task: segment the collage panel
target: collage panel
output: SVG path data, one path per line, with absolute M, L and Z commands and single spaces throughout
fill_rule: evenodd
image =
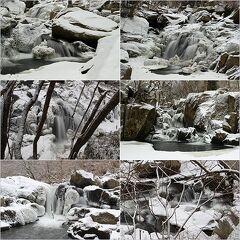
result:
M 106 160 L 111 159 L 119 160 L 119 138 L 120 120 L 119 97 L 119 81 L 36 81 L 0 81 L 1 91 L 0 107 L 1 109 L 1 159 L 22 159 L 26 160 L 37 159 L 41 160 L 82 159 L 102 159 Z
M 2 168 L 1 177 L 1 239 L 119 239 L 120 234 L 119 227 L 119 215 L 120 217 L 119 202 L 120 198 L 119 193 L 119 161 L 108 160 L 92 161 L 87 160 L 65 161 L 66 160 L 44 161 L 37 160 L 29 161 L 21 160 L 17 161 L 13 160 L 1 161 Z
M 146 161 L 121 161 L 121 235 L 122 239 L 154 240 L 167 239 L 196 239 L 200 240 L 217 239 L 239 239 L 239 161 L 213 161 L 196 160 L 182 161 L 174 160 Z
M 193 159 L 212 160 L 239 160 L 240 151 L 239 146 L 239 81 L 230 80 L 226 81 L 221 80 L 217 81 L 159 81 L 147 80 L 145 81 L 121 81 L 121 159 L 126 160 L 143 160 L 147 159 L 158 160 L 189 160 Z
M 123 0 L 121 3 L 121 79 L 128 80 L 167 80 L 174 79 L 189 80 L 193 79 L 198 80 L 214 80 L 239 79 L 239 8 L 239 1 L 211 1 L 205 0 L 201 1 L 153 0 L 149 1 Z
M 119 61 L 120 27 L 120 0 L 109 1 L 89 0 L 38 0 L 34 1 L 26 0 L 1 0 L 0 6 L 1 8 L 0 16 L 1 26 L 1 69 L 0 80 L 40 80 L 44 79 L 55 80 L 118 80 L 120 72 Z

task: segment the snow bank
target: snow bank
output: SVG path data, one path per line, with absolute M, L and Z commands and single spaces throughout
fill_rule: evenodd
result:
M 118 80 L 120 75 L 120 68 L 119 64 L 120 60 L 120 41 L 119 43 L 120 36 L 120 32 L 118 28 L 117 30 L 113 31 L 112 35 L 111 36 L 105 37 L 99 40 L 96 52 L 96 56 L 83 66 L 82 71 L 87 70 L 85 69 L 90 69 L 87 73 L 85 77 L 89 80 Z

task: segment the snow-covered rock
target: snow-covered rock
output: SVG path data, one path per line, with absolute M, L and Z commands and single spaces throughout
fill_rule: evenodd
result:
M 20 52 L 29 53 L 30 53 L 33 47 L 40 41 L 41 41 L 41 35 L 46 32 L 48 31 L 43 23 L 36 23 L 32 24 L 32 23 L 25 24 L 19 23 L 13 31 L 12 35 L 15 42 L 16 47 Z
M 33 57 L 37 59 L 48 59 L 53 57 L 55 53 L 55 50 L 52 48 L 47 46 L 47 42 L 42 42 L 41 44 L 37 46 L 32 49 Z
M 97 48 L 96 51 L 96 56 L 84 65 L 81 70 L 82 73 L 86 73 L 83 77 L 84 79 L 93 80 L 118 80 L 119 78 L 120 73 L 119 62 L 120 61 L 119 56 L 120 55 L 119 38 L 120 34 L 119 29 L 112 31 L 112 33 L 107 37 L 101 38 L 98 42 Z
M 112 193 L 106 190 L 94 185 L 90 186 L 88 186 L 83 189 L 87 197 L 87 201 L 90 206 L 99 207 L 103 205 L 108 205 L 114 207 L 118 206 L 118 197 L 116 196 Z
M 1 2 L 1 6 L 6 7 L 9 9 L 10 13 L 15 15 L 19 15 L 23 14 L 26 8 L 26 4 L 22 1 L 18 0 L 10 0 L 12 1 L 6 0 L 2 0 Z
M 177 139 L 180 141 L 187 141 L 191 139 L 192 137 L 196 135 L 196 129 L 192 127 L 188 127 L 190 128 L 181 128 L 177 129 Z
M 90 185 L 94 185 L 95 183 L 94 177 L 92 173 L 87 172 L 83 170 L 79 170 L 77 171 L 73 174 L 71 175 L 70 184 L 80 188 L 83 188 Z
M 83 10 L 79 8 L 73 8 L 73 11 L 67 12 L 65 14 L 61 14 L 59 18 L 55 20 L 53 26 L 52 31 L 53 37 L 60 38 L 72 41 L 76 41 L 80 40 L 90 45 L 96 46 L 99 39 L 103 37 L 109 36 L 113 30 L 114 30 L 118 27 L 117 23 L 116 23 L 109 19 L 104 17 L 99 16 L 91 12 Z
M 122 139 L 125 140 L 143 140 L 147 137 L 151 130 L 155 122 L 156 114 L 156 110 L 152 105 L 146 104 L 141 105 L 139 104 L 127 104 L 125 108 L 125 118 L 123 119 L 124 123 L 124 128 L 122 132 Z
M 35 5 L 31 8 L 30 8 L 26 15 L 32 18 L 38 18 L 42 19 L 47 20 L 53 19 L 57 14 L 58 13 L 64 9 L 64 7 L 63 5 L 56 2 L 43 2 Z
M 146 36 L 148 32 L 149 26 L 149 24 L 147 20 L 143 18 L 136 16 L 132 17 L 134 18 L 122 18 L 121 21 L 121 31 L 123 31 L 125 33 L 130 33 L 135 35 L 139 35 Z

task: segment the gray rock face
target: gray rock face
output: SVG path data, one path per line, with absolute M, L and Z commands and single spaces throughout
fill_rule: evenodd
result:
M 200 93 L 196 93 L 189 94 L 186 100 L 185 108 L 184 113 L 184 121 L 185 127 L 195 127 L 197 131 L 204 131 L 207 129 L 211 129 L 211 120 L 216 120 L 223 121 L 226 115 L 238 115 L 239 111 L 239 102 L 238 104 L 239 94 L 237 93 L 233 93 L 225 91 L 217 90 L 219 91 L 208 91 Z M 236 126 L 237 121 L 232 121 L 232 116 L 231 123 L 232 129 L 237 129 L 237 124 Z
M 146 104 L 142 105 L 138 104 L 128 104 L 124 106 L 124 114 L 123 119 L 124 119 L 122 136 L 123 140 L 129 141 L 132 140 L 144 140 L 148 135 L 153 127 L 154 124 L 156 119 L 156 110 L 153 106 Z
M 119 203 L 118 202 L 118 197 L 117 197 L 106 190 L 96 186 L 91 186 L 84 188 L 84 190 L 85 194 L 86 192 L 87 200 L 89 205 L 92 206 L 98 207 L 102 205 L 108 205 L 113 207 L 117 207 Z
M 121 63 L 121 79 L 124 80 L 130 80 L 131 78 L 132 71 L 132 67 L 131 66 L 127 64 Z
M 196 135 L 196 129 L 191 127 L 187 128 L 181 128 L 177 129 L 177 139 L 180 141 L 187 141 L 191 139 L 192 137 L 192 136 Z
M 54 22 L 52 29 L 52 33 L 53 37 L 63 39 L 70 41 L 82 41 L 88 45 L 96 47 L 99 39 L 110 35 L 112 31 L 116 29 L 118 25 L 113 21 L 107 18 L 99 16 L 91 12 L 83 10 L 79 8 L 69 8 L 65 13 L 60 15 Z
M 80 171 L 77 171 L 73 174 L 71 175 L 70 184 L 80 188 L 83 188 L 90 185 L 94 185 L 95 183 L 94 179 L 92 174 L 88 173 L 83 170 L 78 170 Z

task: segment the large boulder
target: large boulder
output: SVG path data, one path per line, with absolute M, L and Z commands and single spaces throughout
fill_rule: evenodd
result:
M 121 66 L 121 80 L 129 80 L 131 79 L 132 71 L 132 67 L 128 64 L 121 63 L 120 68 Z
M 134 170 L 138 177 L 143 178 L 156 178 L 157 176 L 157 172 L 158 170 L 159 174 L 164 174 L 164 177 L 166 174 L 169 175 L 167 176 L 176 174 L 180 172 L 181 164 L 179 161 L 175 160 L 165 160 L 167 161 L 162 161 L 153 163 L 153 162 L 140 163 L 136 163 L 134 167 Z
M 145 139 L 153 128 L 156 118 L 156 109 L 152 105 L 146 104 L 140 105 L 142 104 L 128 104 L 123 107 L 124 109 L 124 117 L 122 135 L 123 140 L 129 141 L 132 140 L 145 140 Z
M 113 30 L 117 29 L 118 25 L 113 21 L 107 18 L 98 15 L 88 11 L 83 10 L 79 8 L 74 8 L 68 10 L 65 14 L 61 14 L 54 22 L 52 29 L 52 33 L 53 37 L 58 38 L 64 39 L 71 42 L 74 41 L 82 41 L 88 45 L 96 47 L 99 39 L 110 35 Z
M 102 211 L 93 213 L 90 215 L 94 222 L 96 222 L 102 224 L 117 224 L 118 220 L 119 222 L 119 218 L 120 217 L 116 216 L 116 214 L 111 214 L 113 213 L 109 212 L 106 210 L 107 211 Z
M 177 139 L 180 141 L 189 141 L 192 137 L 196 135 L 196 129 L 192 127 L 188 127 L 190 128 L 181 128 L 177 129 Z
M 49 3 L 51 2 L 40 3 L 36 5 L 35 5 L 27 12 L 27 16 L 31 17 L 32 18 L 38 18 L 46 20 L 50 20 L 51 19 L 55 16 L 61 11 L 65 8 L 64 7 L 63 4 L 60 4 L 55 2 Z
M 83 188 L 90 185 L 94 185 L 95 183 L 94 177 L 92 173 L 87 172 L 83 170 L 79 170 L 77 171 L 73 174 L 71 175 L 70 184 L 80 188 Z
M 228 133 L 221 129 L 217 129 L 219 130 L 216 130 L 212 138 L 211 143 L 216 144 L 223 144 L 223 142 L 227 136 L 228 134 Z
M 148 34 L 149 24 L 147 20 L 143 18 L 136 16 L 132 17 L 134 18 L 122 18 L 121 21 L 121 31 L 125 33 L 130 33 L 134 35 L 138 35 L 145 36 Z
M 220 89 L 216 91 L 209 91 L 198 93 L 190 93 L 187 98 L 185 103 L 184 118 L 184 123 L 185 127 L 195 127 L 197 131 L 204 131 L 212 128 L 211 123 L 213 120 L 224 121 L 226 115 L 232 114 L 234 113 L 239 114 L 239 93 L 235 92 L 229 92 L 225 89 Z M 238 127 L 233 125 L 233 121 L 231 121 L 232 128 L 235 129 Z
M 224 118 L 223 126 L 223 130 L 224 130 L 230 133 L 236 133 L 238 130 L 238 117 L 236 112 L 230 112 L 228 116 L 227 114 Z
M 40 41 L 41 43 L 41 36 L 48 31 L 45 26 L 45 25 L 40 22 L 36 22 L 38 23 L 26 23 L 28 24 L 19 23 L 14 29 L 12 34 L 14 39 L 17 50 L 21 52 L 27 53 L 31 53 L 33 47 L 37 45 L 39 42 Z
M 239 66 L 240 56 L 238 53 L 234 53 L 230 54 L 225 52 L 219 58 L 218 63 L 216 68 L 217 72 L 224 73 L 225 73 L 230 69 L 234 67 L 238 67 Z
M 93 185 L 92 186 L 88 186 L 83 189 L 87 197 L 87 201 L 90 206 L 100 207 L 100 206 L 104 205 L 108 205 L 114 207 L 118 206 L 118 197 L 114 195 L 110 192 L 97 186 Z
M 18 15 L 19 15 L 23 14 L 26 8 L 26 4 L 22 1 L 18 0 L 10 0 L 12 1 L 6 0 L 2 0 L 1 2 L 1 6 L 8 8 L 11 14 Z

